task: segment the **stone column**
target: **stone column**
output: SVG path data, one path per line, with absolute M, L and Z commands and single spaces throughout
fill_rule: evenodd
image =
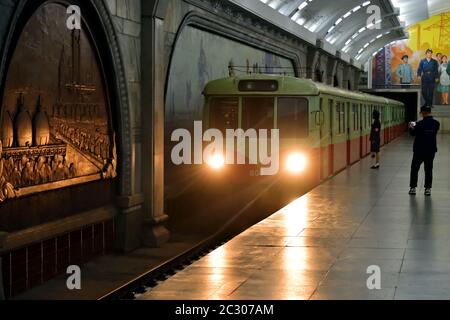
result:
M 143 220 L 143 209 L 144 197 L 142 189 L 142 184 L 141 123 L 141 97 L 140 93 L 141 87 L 140 57 L 141 37 L 141 0 L 125 0 L 119 1 L 111 0 L 106 2 L 114 25 L 114 31 L 117 36 L 117 42 L 124 74 L 119 79 L 124 87 L 119 89 L 120 98 L 127 102 L 121 107 L 129 109 L 119 116 L 121 121 L 128 122 L 123 127 L 130 127 L 122 135 L 122 143 L 128 147 L 122 156 L 129 161 L 129 166 L 121 172 L 122 187 L 120 195 L 116 201 L 118 212 L 115 223 L 116 237 L 115 247 L 117 251 L 129 252 L 141 246 L 141 232 Z
M 335 75 L 336 75 L 338 82 L 338 87 L 343 88 L 344 88 L 344 84 L 343 82 L 344 78 L 343 73 L 344 75 L 344 64 L 342 62 L 338 62 L 336 69 Z
M 353 71 L 351 66 L 347 65 L 346 64 L 343 68 L 343 78 L 342 85 L 344 89 L 349 89 L 350 86 L 352 91 L 354 89 L 352 77 L 353 77 L 352 71 Z
M 164 109 L 164 97 L 167 59 L 164 49 L 164 20 L 156 16 L 154 2 L 142 1 L 142 8 L 143 13 L 142 20 L 142 52 L 141 57 L 142 69 L 142 83 L 141 87 L 142 101 L 142 133 L 143 139 L 142 143 L 143 159 L 142 165 L 143 169 L 144 217 L 142 240 L 144 245 L 157 248 L 169 240 L 170 234 L 165 225 L 168 219 L 164 211 L 164 124 L 165 118 Z
M 353 68 L 352 67 L 353 71 L 352 73 L 353 75 L 353 79 L 354 87 L 357 91 L 358 90 L 361 78 L 361 76 L 362 72 L 358 69 L 354 67 Z
M 306 76 L 308 79 L 312 79 L 314 81 L 318 81 L 318 79 L 316 79 L 316 74 L 315 76 L 316 69 L 320 63 L 320 55 L 319 50 L 313 47 L 308 48 L 307 59 L 307 63 Z
M 327 81 L 326 83 L 332 86 L 334 85 L 334 77 L 336 74 L 338 62 L 337 59 L 331 58 L 328 59 L 327 68 Z

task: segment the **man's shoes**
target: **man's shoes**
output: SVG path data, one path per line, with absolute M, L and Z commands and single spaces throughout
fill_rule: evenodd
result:
M 373 169 L 379 169 L 380 168 L 380 164 L 375 164 L 377 165 L 374 165 L 370 168 Z
M 425 191 L 425 196 L 429 196 L 428 197 L 432 195 L 431 189 L 429 188 L 428 187 Z
M 416 195 L 417 193 L 417 189 L 415 188 L 410 188 L 409 195 Z

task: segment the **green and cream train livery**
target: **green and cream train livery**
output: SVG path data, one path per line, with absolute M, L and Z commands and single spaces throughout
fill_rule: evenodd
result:
M 369 139 L 373 110 L 380 110 L 382 125 L 382 144 L 388 143 L 403 133 L 406 127 L 405 106 L 400 102 L 359 92 L 355 92 L 329 86 L 306 79 L 284 76 L 258 74 L 226 78 L 212 81 L 204 88 L 205 104 L 203 122 L 205 128 L 220 130 L 226 140 L 225 147 L 217 152 L 206 161 L 206 167 L 217 175 L 231 183 L 235 182 L 244 183 L 262 179 L 269 180 L 275 178 L 285 184 L 293 183 L 314 186 L 368 155 L 370 151 Z M 276 161 L 273 152 L 278 152 L 278 168 L 266 175 L 260 170 L 270 166 L 267 160 Z M 234 147 L 234 157 L 227 146 Z M 245 138 L 245 147 L 236 147 L 243 143 Z

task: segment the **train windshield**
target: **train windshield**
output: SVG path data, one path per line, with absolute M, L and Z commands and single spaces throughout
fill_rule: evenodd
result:
M 309 129 L 308 106 L 308 100 L 305 98 L 298 98 L 278 98 L 278 126 L 280 129 L 280 137 L 284 139 L 295 138 L 304 138 L 308 137 Z
M 213 128 L 218 129 L 225 133 L 227 129 L 237 129 L 238 127 L 239 115 L 238 117 L 239 107 L 239 98 L 225 97 L 218 97 L 210 99 L 210 127 Z
M 246 130 L 251 129 L 259 130 L 262 129 L 273 129 L 274 125 L 274 107 L 275 97 L 244 97 L 242 100 L 242 129 Z

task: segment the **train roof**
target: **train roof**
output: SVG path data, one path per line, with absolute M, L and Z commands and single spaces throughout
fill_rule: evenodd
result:
M 248 75 L 225 78 L 211 81 L 206 86 L 203 94 L 207 96 L 216 95 L 248 95 L 250 94 L 278 96 L 287 95 L 317 96 L 321 94 L 326 94 L 362 101 L 369 101 L 377 103 L 404 105 L 401 102 L 377 96 L 372 95 L 357 91 L 350 91 L 315 82 L 310 79 L 303 79 L 289 76 L 275 75 Z M 239 83 L 244 80 L 276 80 L 278 83 L 278 90 L 274 91 L 253 91 L 251 92 L 239 90 Z

